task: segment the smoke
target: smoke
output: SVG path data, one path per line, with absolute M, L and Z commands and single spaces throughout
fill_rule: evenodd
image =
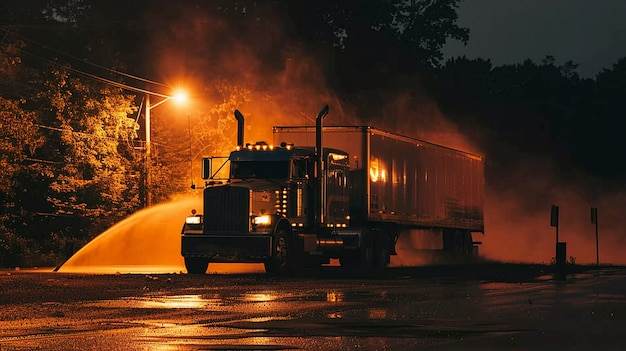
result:
M 324 121 L 325 125 L 352 125 L 365 124 L 389 131 L 485 156 L 487 161 L 486 180 L 485 235 L 475 235 L 474 240 L 484 242 L 479 251 L 487 258 L 509 262 L 550 262 L 555 252 L 555 228 L 550 226 L 550 205 L 560 206 L 559 240 L 567 243 L 567 256 L 573 256 L 577 263 L 595 263 L 595 226 L 590 223 L 590 206 L 598 207 L 599 213 L 600 262 L 617 264 L 626 262 L 618 250 L 625 241 L 620 225 L 621 207 L 626 194 L 610 192 L 597 180 L 578 177 L 565 177 L 567 170 L 554 169 L 549 160 L 520 160 L 514 170 L 489 164 L 498 161 L 483 152 L 492 141 L 469 135 L 467 127 L 461 128 L 444 115 L 434 101 L 418 90 L 387 92 L 379 115 L 360 116 L 354 111 L 363 111 L 363 107 L 351 106 L 343 102 L 329 88 L 325 80 L 327 64 L 318 55 L 291 41 L 270 6 L 263 10 L 262 20 L 241 20 L 236 27 L 222 19 L 184 8 L 177 14 L 168 14 L 168 20 L 155 21 L 159 26 L 165 23 L 170 26 L 159 31 L 150 44 L 159 76 L 173 85 L 182 81 L 194 91 L 199 102 L 193 109 L 198 118 L 206 118 L 205 110 L 216 105 L 226 106 L 222 114 L 226 120 L 225 124 L 210 124 L 211 128 L 224 131 L 233 148 L 236 140 L 236 129 L 232 111 L 237 107 L 246 117 L 245 142 L 272 141 L 271 127 L 277 125 L 314 125 L 315 115 L 324 104 L 329 104 L 331 111 Z M 421 262 L 422 258 L 408 243 L 400 242 L 398 248 L 408 258 Z M 240 88 L 237 94 L 225 92 L 218 87 L 228 85 Z M 180 18 L 180 22 L 171 22 L 171 16 Z
M 357 121 L 351 108 L 345 105 L 328 87 L 326 80 L 328 63 L 318 53 L 293 40 L 293 33 L 285 33 L 288 27 L 277 13 L 280 9 L 271 4 L 261 4 L 239 13 L 216 15 L 209 12 L 210 4 L 204 10 L 187 6 L 172 6 L 176 9 L 166 14 L 155 14 L 146 19 L 146 25 L 160 27 L 148 44 L 151 49 L 151 58 L 157 77 L 173 86 L 185 86 L 194 95 L 194 104 L 186 108 L 191 116 L 192 125 L 203 127 L 207 133 L 212 129 L 223 134 L 223 141 L 208 148 L 213 149 L 223 145 L 225 150 L 234 147 L 236 138 L 236 127 L 233 116 L 234 109 L 240 110 L 245 118 L 245 142 L 272 141 L 272 125 L 314 125 L 317 112 L 328 103 L 331 112 L 324 122 L 329 125 L 353 125 Z M 185 120 L 167 117 L 182 130 Z M 219 153 L 222 150 L 207 150 L 206 154 Z
M 599 255 L 600 263 L 615 264 L 625 264 L 626 260 L 620 249 L 626 242 L 620 225 L 621 207 L 626 198 L 624 193 L 610 191 L 600 180 L 573 175 L 565 181 L 549 160 L 539 161 L 520 161 L 517 168 L 507 172 L 501 171 L 487 175 L 495 178 L 493 184 L 487 186 L 485 213 L 485 233 L 480 253 L 490 259 L 509 262 L 548 263 L 555 257 L 556 247 L 556 228 L 550 226 L 550 210 L 552 205 L 559 206 L 559 217 L 558 236 L 559 242 L 565 242 L 567 249 L 567 259 L 582 264 L 596 263 L 596 227 L 591 222 L 591 207 L 598 208 Z
M 439 108 L 436 102 L 424 95 L 413 92 L 398 92 L 395 96 L 391 97 L 388 102 L 383 108 L 383 115 L 378 119 L 367 121 L 375 126 L 384 129 L 403 135 L 429 142 L 480 155 L 482 151 L 477 143 L 469 139 L 467 135 L 460 131 L 458 125 L 445 116 Z
M 413 236 L 400 234 L 396 247 L 396 251 L 397 255 L 392 255 L 390 258 L 390 267 L 410 267 L 432 265 L 440 265 L 453 264 L 456 262 L 439 250 L 423 250 L 424 244 Z
M 314 125 L 317 112 L 328 103 L 331 113 L 325 118 L 324 125 L 367 125 L 474 153 L 481 152 L 458 131 L 458 127 L 443 116 L 435 102 L 418 89 L 400 91 L 388 90 L 368 93 L 378 97 L 374 100 L 360 99 L 362 106 L 351 106 L 334 93 L 326 80 L 333 65 L 325 55 L 294 41 L 291 33 L 284 33 L 288 26 L 270 3 L 231 16 L 229 20 L 197 9 L 184 6 L 176 7 L 178 12 L 167 13 L 163 19 L 150 17 L 148 25 L 160 27 L 149 44 L 158 76 L 174 86 L 183 85 L 195 92 L 196 104 L 188 109 L 200 119 L 209 119 L 210 109 L 219 105 L 225 108 L 218 113 L 228 122 L 223 125 L 212 119 L 208 126 L 224 132 L 232 148 L 237 137 L 233 114 L 235 108 L 240 110 L 246 118 L 245 142 L 266 141 L 272 140 L 272 125 Z M 237 91 L 225 90 L 225 86 L 235 87 Z M 385 101 L 379 106 L 372 106 L 375 101 Z

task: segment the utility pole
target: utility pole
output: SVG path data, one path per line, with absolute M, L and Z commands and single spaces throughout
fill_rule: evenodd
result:
M 145 146 L 146 150 L 146 163 L 145 167 L 146 171 L 146 196 L 145 207 L 149 207 L 152 203 L 151 184 L 151 141 L 150 132 L 151 128 L 150 123 L 150 111 L 152 107 L 150 105 L 150 94 L 146 94 L 145 120 L 145 124 L 146 142 Z
M 182 90 L 175 93 L 177 94 L 173 96 L 151 93 L 163 97 L 163 99 L 156 103 L 151 105 L 149 92 L 146 93 L 145 98 L 145 126 L 146 140 L 145 144 L 146 160 L 145 168 L 146 172 L 146 188 L 145 207 L 148 207 L 152 205 L 151 180 L 151 118 L 150 114 L 152 109 L 162 104 L 171 99 L 175 99 L 177 102 L 182 103 L 186 101 L 186 95 Z

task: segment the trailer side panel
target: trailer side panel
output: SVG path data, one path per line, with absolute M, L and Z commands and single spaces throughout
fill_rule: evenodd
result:
M 324 127 L 323 146 L 344 150 L 350 154 L 350 164 L 352 176 L 351 217 L 353 223 L 367 222 L 389 222 L 409 227 L 422 228 L 454 228 L 480 232 L 484 232 L 483 215 L 484 193 L 484 161 L 482 157 L 461 151 L 368 127 Z M 315 129 L 310 127 L 274 127 L 274 143 L 284 142 L 300 145 L 313 145 L 315 138 Z

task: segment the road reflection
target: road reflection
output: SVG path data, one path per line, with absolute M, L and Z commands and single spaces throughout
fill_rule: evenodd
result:
M 329 302 L 342 302 L 344 298 L 344 296 L 343 292 L 339 291 L 330 291 L 326 293 L 326 301 Z
M 110 285 L 122 285 L 133 279 L 140 281 L 140 285 L 129 285 L 128 294 L 101 300 L 43 300 L 33 303 L 3 305 L 0 315 L 0 349 L 93 350 L 255 350 L 350 350 L 479 349 L 570 349 L 579 346 L 574 340 L 587 337 L 596 341 L 599 349 L 626 349 L 621 327 L 626 323 L 626 271 L 615 271 L 610 274 L 573 276 L 565 282 L 542 280 L 516 282 L 456 279 L 448 277 L 417 278 L 404 276 L 392 279 L 331 279 L 321 280 L 301 278 L 277 279 L 256 276 L 196 277 L 181 275 L 158 277 L 105 276 L 101 277 L 69 276 L 42 277 L 40 285 L 49 288 L 58 286 L 74 293 L 89 286 L 83 279 L 105 280 Z M 24 274 L 24 282 L 14 283 L 26 287 L 32 286 L 27 277 L 38 279 L 39 275 Z M 6 283 L 14 276 L 5 276 Z

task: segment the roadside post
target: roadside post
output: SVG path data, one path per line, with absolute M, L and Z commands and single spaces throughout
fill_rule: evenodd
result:
M 560 280 L 566 280 L 566 242 L 560 243 L 558 235 L 559 233 L 558 229 L 559 225 L 559 207 L 555 205 L 551 205 L 551 212 L 550 225 L 556 229 L 556 249 L 555 258 L 556 262 L 555 271 L 555 279 Z
M 595 230 L 596 246 L 596 262 L 599 267 L 599 250 L 598 229 L 597 208 L 593 207 L 591 207 L 591 223 L 596 225 L 595 226 Z

